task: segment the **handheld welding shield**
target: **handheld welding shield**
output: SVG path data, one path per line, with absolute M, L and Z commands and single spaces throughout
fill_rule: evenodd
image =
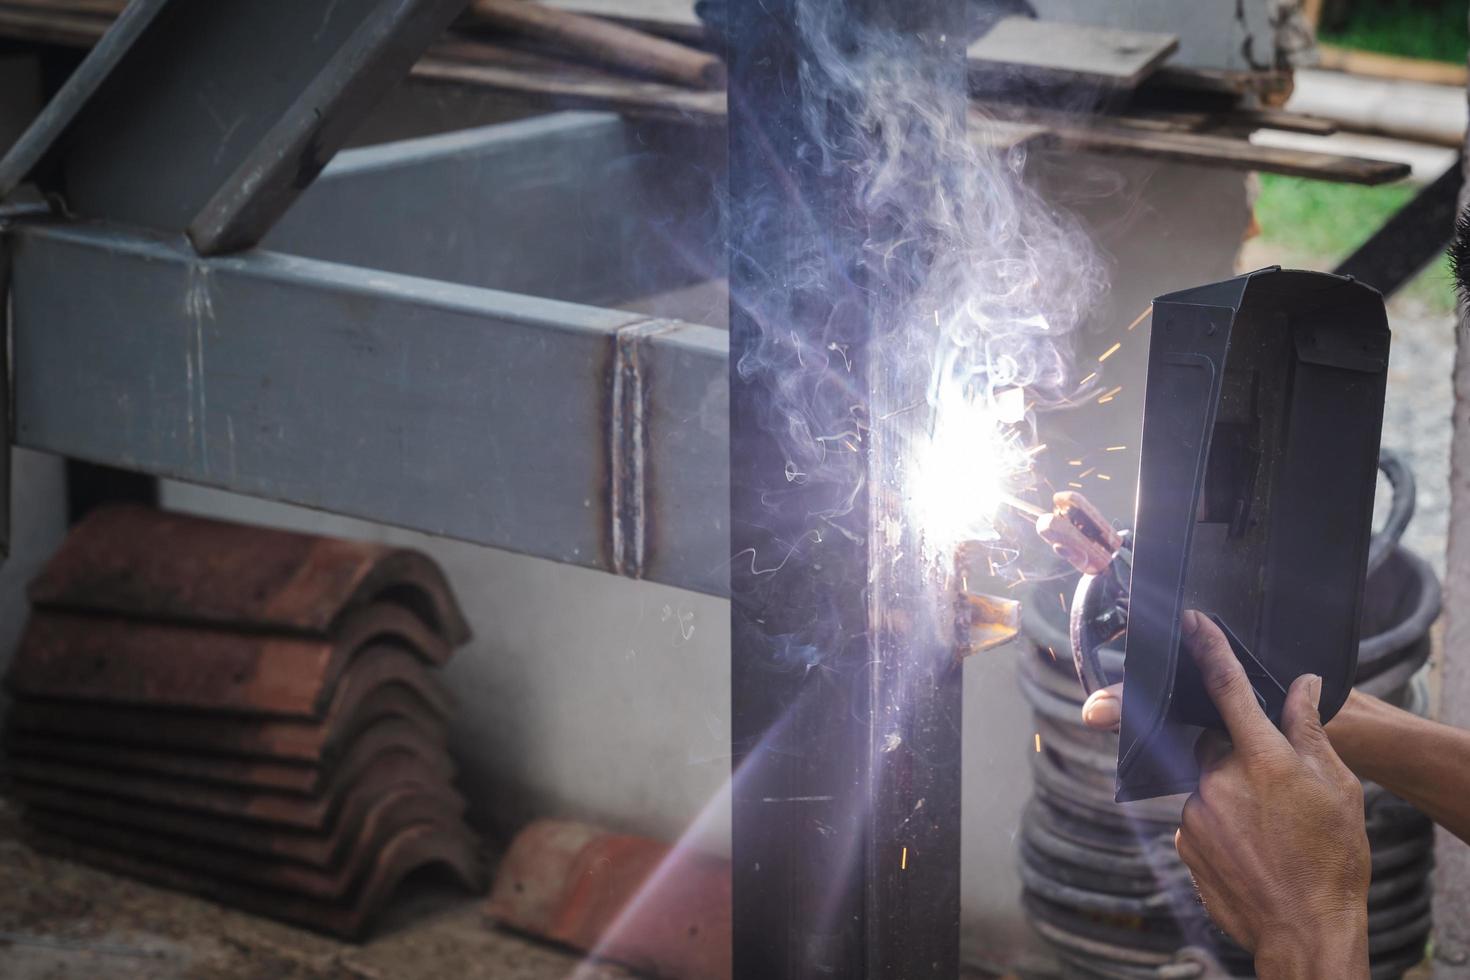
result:
M 1263 708 L 1278 724 L 1286 690 L 1298 675 L 1312 672 L 1324 678 L 1320 706 L 1324 722 L 1333 716 L 1348 696 L 1356 668 L 1390 339 L 1382 296 L 1366 284 L 1330 274 L 1270 268 L 1226 281 L 1162 296 L 1154 304 L 1129 591 L 1117 789 L 1119 802 L 1190 791 L 1199 778 L 1192 748 L 1202 727 L 1222 725 L 1191 658 L 1180 647 L 1181 611 L 1198 608 L 1220 625 L 1247 671 Z

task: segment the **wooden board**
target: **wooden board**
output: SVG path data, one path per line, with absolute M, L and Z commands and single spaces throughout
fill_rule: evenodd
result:
M 695 13 L 693 0 L 540 0 L 549 6 L 576 13 L 600 17 L 653 33 L 688 40 L 701 40 L 704 36 L 704 25 Z
M 1334 45 L 1320 44 L 1318 48 L 1318 67 L 1368 77 L 1435 84 L 1464 88 L 1470 78 L 1470 70 L 1467 65 L 1342 48 Z
M 1050 130 L 1061 147 L 1096 153 L 1131 155 L 1220 168 L 1268 172 L 1345 183 L 1372 185 L 1390 182 L 1408 176 L 1410 168 L 1407 164 L 1311 151 L 1261 146 L 1230 136 L 1152 131 L 1115 125 L 1091 127 L 1049 125 Z
M 993 28 L 969 46 L 968 57 L 972 74 L 996 71 L 1051 76 L 1125 88 L 1135 87 L 1178 49 L 1178 37 L 1169 34 L 1126 30 L 1010 16 L 997 22 Z
M 727 100 L 724 91 L 696 91 L 678 86 L 632 78 L 595 68 L 485 43 L 452 40 L 439 43 L 412 70 L 415 78 L 487 88 L 542 106 L 561 109 L 602 109 L 642 118 L 653 118 L 699 125 L 724 125 Z

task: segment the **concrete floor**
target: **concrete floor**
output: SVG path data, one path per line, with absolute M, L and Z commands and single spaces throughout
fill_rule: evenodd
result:
M 631 980 L 636 975 L 613 965 L 589 963 L 569 952 L 486 926 L 480 913 L 484 898 L 425 885 L 405 887 L 375 938 L 364 944 L 346 943 L 39 853 L 26 843 L 18 806 L 0 796 L 0 976 L 8 980 L 356 980 Z M 980 980 L 992 975 L 966 969 L 958 980 Z
M 632 974 L 610 966 L 582 966 L 575 956 L 484 926 L 480 914 L 481 898 L 416 890 L 395 908 L 398 921 L 385 923 L 381 936 L 363 945 L 348 944 L 37 853 L 23 841 L 16 807 L 0 798 L 0 975 L 9 980 L 66 980 L 105 977 L 109 980 L 211 980 L 215 978 L 270 978 L 274 980 L 478 980 L 563 980 L 624 980 Z

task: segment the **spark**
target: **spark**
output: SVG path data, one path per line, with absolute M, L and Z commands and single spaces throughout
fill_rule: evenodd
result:
M 901 870 L 906 870 L 907 866 L 907 855 L 908 849 L 905 845 L 902 849 L 901 860 Z
M 917 402 L 902 408 L 897 409 L 879 416 L 879 421 L 884 421 L 905 413 L 924 407 L 924 402 Z
M 1077 459 L 1073 460 L 1067 460 L 1068 465 L 1073 466 L 1081 466 L 1085 462 L 1081 459 Z
M 1150 316 L 1153 311 L 1151 304 L 1127 326 L 1126 330 L 1131 331 L 1134 329 Z
M 1098 357 L 1098 362 L 1104 362 L 1121 348 L 1121 342 L 1115 342 L 1111 347 L 1106 350 L 1103 354 Z
M 1110 481 L 1112 477 L 1106 474 L 1100 473 L 1097 475 L 1097 479 L 1104 481 Z
M 936 327 L 940 327 L 940 320 L 939 313 L 936 308 L 933 312 L 934 322 Z
M 1081 489 L 1083 488 L 1083 484 L 1076 482 L 1070 482 L 1066 485 L 1073 488 Z
M 1041 750 L 1041 737 L 1038 731 L 1034 735 L 1035 750 L 1038 754 Z
M 1054 648 L 1049 646 L 1046 648 L 1053 662 L 1057 661 L 1057 657 Z
M 1067 606 L 1066 600 L 1064 594 L 1061 592 L 1058 593 L 1059 602 L 1064 612 L 1064 613 L 1069 612 Z
M 1076 475 L 1079 480 L 1085 478 L 1093 473 L 1096 469 L 1095 465 L 1094 467 L 1090 467 L 1086 470 Z
M 1041 443 L 1025 452 L 1026 456 L 1034 457 L 1039 454 L 1047 448 L 1047 444 Z
M 1097 399 L 1098 403 L 1101 404 L 1109 402 L 1119 393 L 1123 390 L 1123 386 L 1117 386 L 1105 393 Z
M 1112 452 L 1123 451 L 1128 447 L 1125 445 L 1117 445 L 1115 446 L 1110 446 L 1105 448 L 1104 452 Z
M 1079 382 L 1078 387 L 1083 389 L 1086 385 L 1097 377 L 1097 372 L 1092 372 L 1085 377 Z

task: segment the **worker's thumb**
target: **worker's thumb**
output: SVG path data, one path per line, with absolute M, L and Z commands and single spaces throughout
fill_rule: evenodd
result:
M 1330 743 L 1321 722 L 1319 708 L 1322 686 L 1322 678 L 1314 674 L 1304 674 L 1295 679 L 1289 690 L 1283 707 L 1282 724 L 1284 734 L 1291 745 L 1300 755 L 1315 757 L 1330 751 Z

